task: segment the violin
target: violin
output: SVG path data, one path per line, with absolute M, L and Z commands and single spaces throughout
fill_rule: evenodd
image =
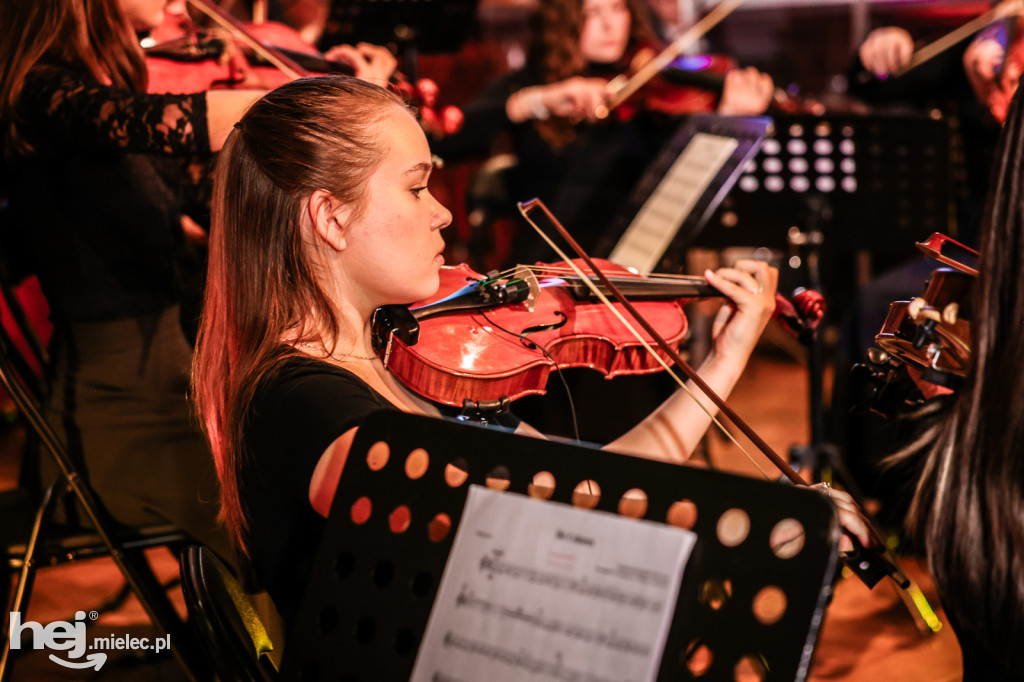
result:
M 274 44 L 286 45 L 289 55 L 303 54 L 310 57 L 319 53 L 299 37 L 293 29 L 280 23 L 244 24 L 206 1 L 192 2 L 193 6 L 222 22 L 213 30 L 200 29 L 188 14 L 176 15 L 167 14 L 163 25 L 154 30 L 145 42 L 144 50 L 151 92 L 183 94 L 225 88 L 270 89 L 307 73 L 306 69 Z M 349 65 L 336 65 L 344 72 L 353 73 Z M 244 44 L 239 38 L 242 34 L 250 46 L 248 50 L 243 49 Z
M 953 392 L 968 372 L 973 341 L 971 323 L 973 293 L 977 270 L 963 261 L 978 255 L 976 251 L 940 233 L 936 233 L 916 246 L 923 252 L 947 266 L 938 268 L 932 273 L 922 294 L 908 301 L 891 302 L 887 316 L 875 339 L 877 347 L 868 351 L 868 363 L 855 366 L 855 371 L 863 372 L 876 389 L 869 402 L 872 410 L 884 416 L 891 416 L 907 405 L 915 406 L 931 395 Z M 912 369 L 917 376 L 911 377 L 907 369 Z M 923 382 L 936 388 L 923 387 Z
M 318 74 L 354 75 L 354 67 L 344 62 L 328 59 L 290 27 L 276 22 L 244 24 L 209 0 L 188 0 L 189 4 L 206 15 L 218 25 L 220 32 L 199 31 L 187 15 L 173 17 L 169 15 L 151 37 L 154 43 L 146 48 L 149 91 L 185 94 L 219 88 L 242 88 L 271 89 L 300 77 Z M 438 138 L 460 130 L 464 118 L 461 110 L 452 106 L 439 106 L 439 88 L 431 79 L 418 79 L 414 84 L 397 71 L 391 76 L 390 87 L 408 103 L 416 108 L 421 125 L 428 132 Z
M 466 407 L 466 402 L 496 404 L 533 394 L 543 394 L 550 372 L 555 368 L 590 367 L 610 377 L 658 372 L 663 365 L 615 317 L 626 310 L 618 302 L 607 308 L 566 264 L 521 266 L 507 274 L 480 275 L 464 265 L 442 268 L 440 289 L 434 297 L 412 307 L 386 306 L 376 311 L 372 321 L 373 344 L 388 370 L 414 392 L 442 404 Z M 688 329 L 682 305 L 692 299 L 722 295 L 698 276 L 659 275 L 641 276 L 610 262 L 597 259 L 599 266 L 630 299 L 645 318 L 677 349 Z M 777 294 L 776 315 L 787 328 L 795 331 L 815 328 L 825 312 L 821 298 L 802 291 L 795 304 Z M 655 341 L 649 333 L 644 340 L 651 346 Z M 657 353 L 663 361 L 669 358 L 663 350 Z
M 681 55 L 671 61 L 632 95 L 616 107 L 615 114 L 621 120 L 629 120 L 640 110 L 653 111 L 673 116 L 714 110 L 724 91 L 727 74 L 738 67 L 733 58 L 723 55 Z M 769 107 L 783 113 L 805 113 L 820 115 L 826 111 L 820 102 L 800 98 L 779 87 L 774 87 Z M 631 57 L 626 74 L 637 73 L 641 67 L 656 56 L 652 47 L 642 47 Z
M 598 108 L 595 116 L 600 119 L 607 118 L 612 111 L 624 103 L 635 93 L 659 75 L 669 64 L 741 5 L 746 0 L 724 0 L 670 44 L 653 56 L 640 60 L 631 60 L 631 67 L 637 67 L 634 72 L 621 74 L 608 82 L 609 103 Z

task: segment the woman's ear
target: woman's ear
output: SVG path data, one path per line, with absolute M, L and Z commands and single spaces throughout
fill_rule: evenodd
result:
M 341 251 L 347 247 L 346 233 L 346 224 L 352 213 L 350 206 L 342 202 L 326 191 L 318 189 L 311 194 L 307 202 L 307 208 L 308 216 L 316 234 L 334 250 Z

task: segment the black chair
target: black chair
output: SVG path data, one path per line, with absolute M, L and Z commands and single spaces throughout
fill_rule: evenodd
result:
M 221 682 L 270 682 L 277 679 L 277 668 L 269 654 L 275 648 L 248 594 L 214 552 L 199 545 L 190 545 L 182 552 L 180 561 L 182 586 L 191 622 Z
M 5 601 L 5 625 L 2 636 L 3 648 L 0 658 L 0 682 L 9 679 L 13 666 L 9 614 L 27 612 L 37 567 L 99 556 L 110 556 L 141 603 L 160 635 L 173 634 L 171 650 L 191 680 L 208 679 L 208 666 L 185 623 L 181 620 L 145 557 L 144 550 L 151 547 L 182 546 L 194 540 L 170 524 L 139 528 L 125 526 L 112 519 L 88 483 L 87 478 L 44 416 L 42 408 L 41 379 L 31 371 L 32 365 L 14 343 L 6 328 L 0 324 L 0 381 L 31 428 L 42 456 L 52 456 L 61 473 L 46 488 L 37 491 L 25 486 L 0 494 L 0 510 L 5 520 L 0 528 L 4 565 L 0 570 L 18 571 L 18 580 Z M 66 495 L 73 495 L 86 518 L 88 526 L 68 526 L 55 523 L 53 517 L 57 501 Z M 12 312 L 12 318 L 24 339 L 32 333 L 16 299 L 11 293 L 7 280 L 0 278 L 4 298 Z

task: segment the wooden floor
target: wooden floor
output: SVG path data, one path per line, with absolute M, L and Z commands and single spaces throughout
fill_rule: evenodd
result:
M 811 681 L 877 682 L 900 681 L 938 682 L 960 680 L 960 652 L 949 626 L 932 635 L 920 635 L 902 600 L 885 581 L 870 591 L 854 578 L 841 578 L 821 629 Z M 780 357 L 779 352 L 763 352 L 756 355 L 730 402 L 778 452 L 785 452 L 792 444 L 806 442 L 808 435 L 806 373 L 799 362 Z M 94 609 L 120 591 L 122 582 L 110 561 L 97 560 L 40 571 L 27 619 L 45 623 L 70 619 L 76 610 Z M 55 665 L 39 652 L 18 659 L 13 680 L 71 679 L 171 681 L 185 679 L 170 656 L 140 659 L 129 655 L 113 657 L 101 671 L 73 671 Z M 103 614 L 92 627 L 119 635 L 130 634 L 138 637 L 149 626 L 138 604 L 130 599 L 123 607 Z M 756 468 L 714 436 L 708 449 L 711 463 L 728 471 L 759 475 Z M 3 427 L 4 442 L 0 443 L 0 488 L 11 485 L 16 468 L 17 428 Z M 938 609 L 932 583 L 916 561 L 905 560 L 904 570 L 921 586 L 927 599 Z M 170 581 L 176 574 L 176 560 L 163 551 L 154 557 L 163 579 Z

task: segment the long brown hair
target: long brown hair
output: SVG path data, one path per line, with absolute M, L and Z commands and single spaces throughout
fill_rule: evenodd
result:
M 18 130 L 23 123 L 18 111 L 18 102 L 24 89 L 27 76 L 35 69 L 58 66 L 75 68 L 98 83 L 108 81 L 116 87 L 140 91 L 146 90 L 146 70 L 142 51 L 128 19 L 121 10 L 117 0 L 4 0 L 0 5 L 0 23 L 6 36 L 0 43 L 0 132 L 3 136 L 5 155 L 30 154 L 33 150 Z
M 584 0 L 545 0 L 540 2 L 534 16 L 531 42 L 527 56 L 527 68 L 532 78 L 541 84 L 555 83 L 572 77 L 586 74 L 588 66 L 580 50 L 580 37 L 584 21 L 583 8 Z M 650 16 L 640 0 L 626 0 L 631 19 L 627 57 L 629 51 L 640 46 L 656 45 L 657 37 L 650 20 Z M 557 148 L 565 145 L 575 137 L 574 126 L 565 119 L 553 118 L 533 123 L 545 140 Z
M 1024 674 L 1024 654 L 1019 645 L 1024 639 L 1024 477 L 1024 243 L 1024 94 L 1018 88 L 1001 135 L 984 221 L 980 252 L 979 275 L 974 292 L 972 326 L 973 339 L 972 366 L 953 407 L 952 416 L 940 426 L 937 440 L 924 457 L 923 472 L 910 508 L 907 527 L 923 544 L 945 608 L 956 622 L 960 635 L 989 649 L 988 655 L 1017 676 Z
M 215 169 L 210 253 L 203 311 L 193 370 L 193 398 L 214 454 L 221 486 L 222 518 L 241 550 L 247 551 L 247 515 L 241 501 L 239 478 L 247 454 L 242 431 L 258 382 L 292 352 L 281 344 L 284 338 L 329 343 L 338 338 L 340 325 L 299 228 L 303 202 L 317 189 L 325 190 L 342 202 L 360 207 L 368 180 L 385 155 L 388 145 L 378 123 L 395 107 L 405 106 L 392 92 L 347 76 L 299 79 L 274 90 L 252 105 L 229 136 Z

